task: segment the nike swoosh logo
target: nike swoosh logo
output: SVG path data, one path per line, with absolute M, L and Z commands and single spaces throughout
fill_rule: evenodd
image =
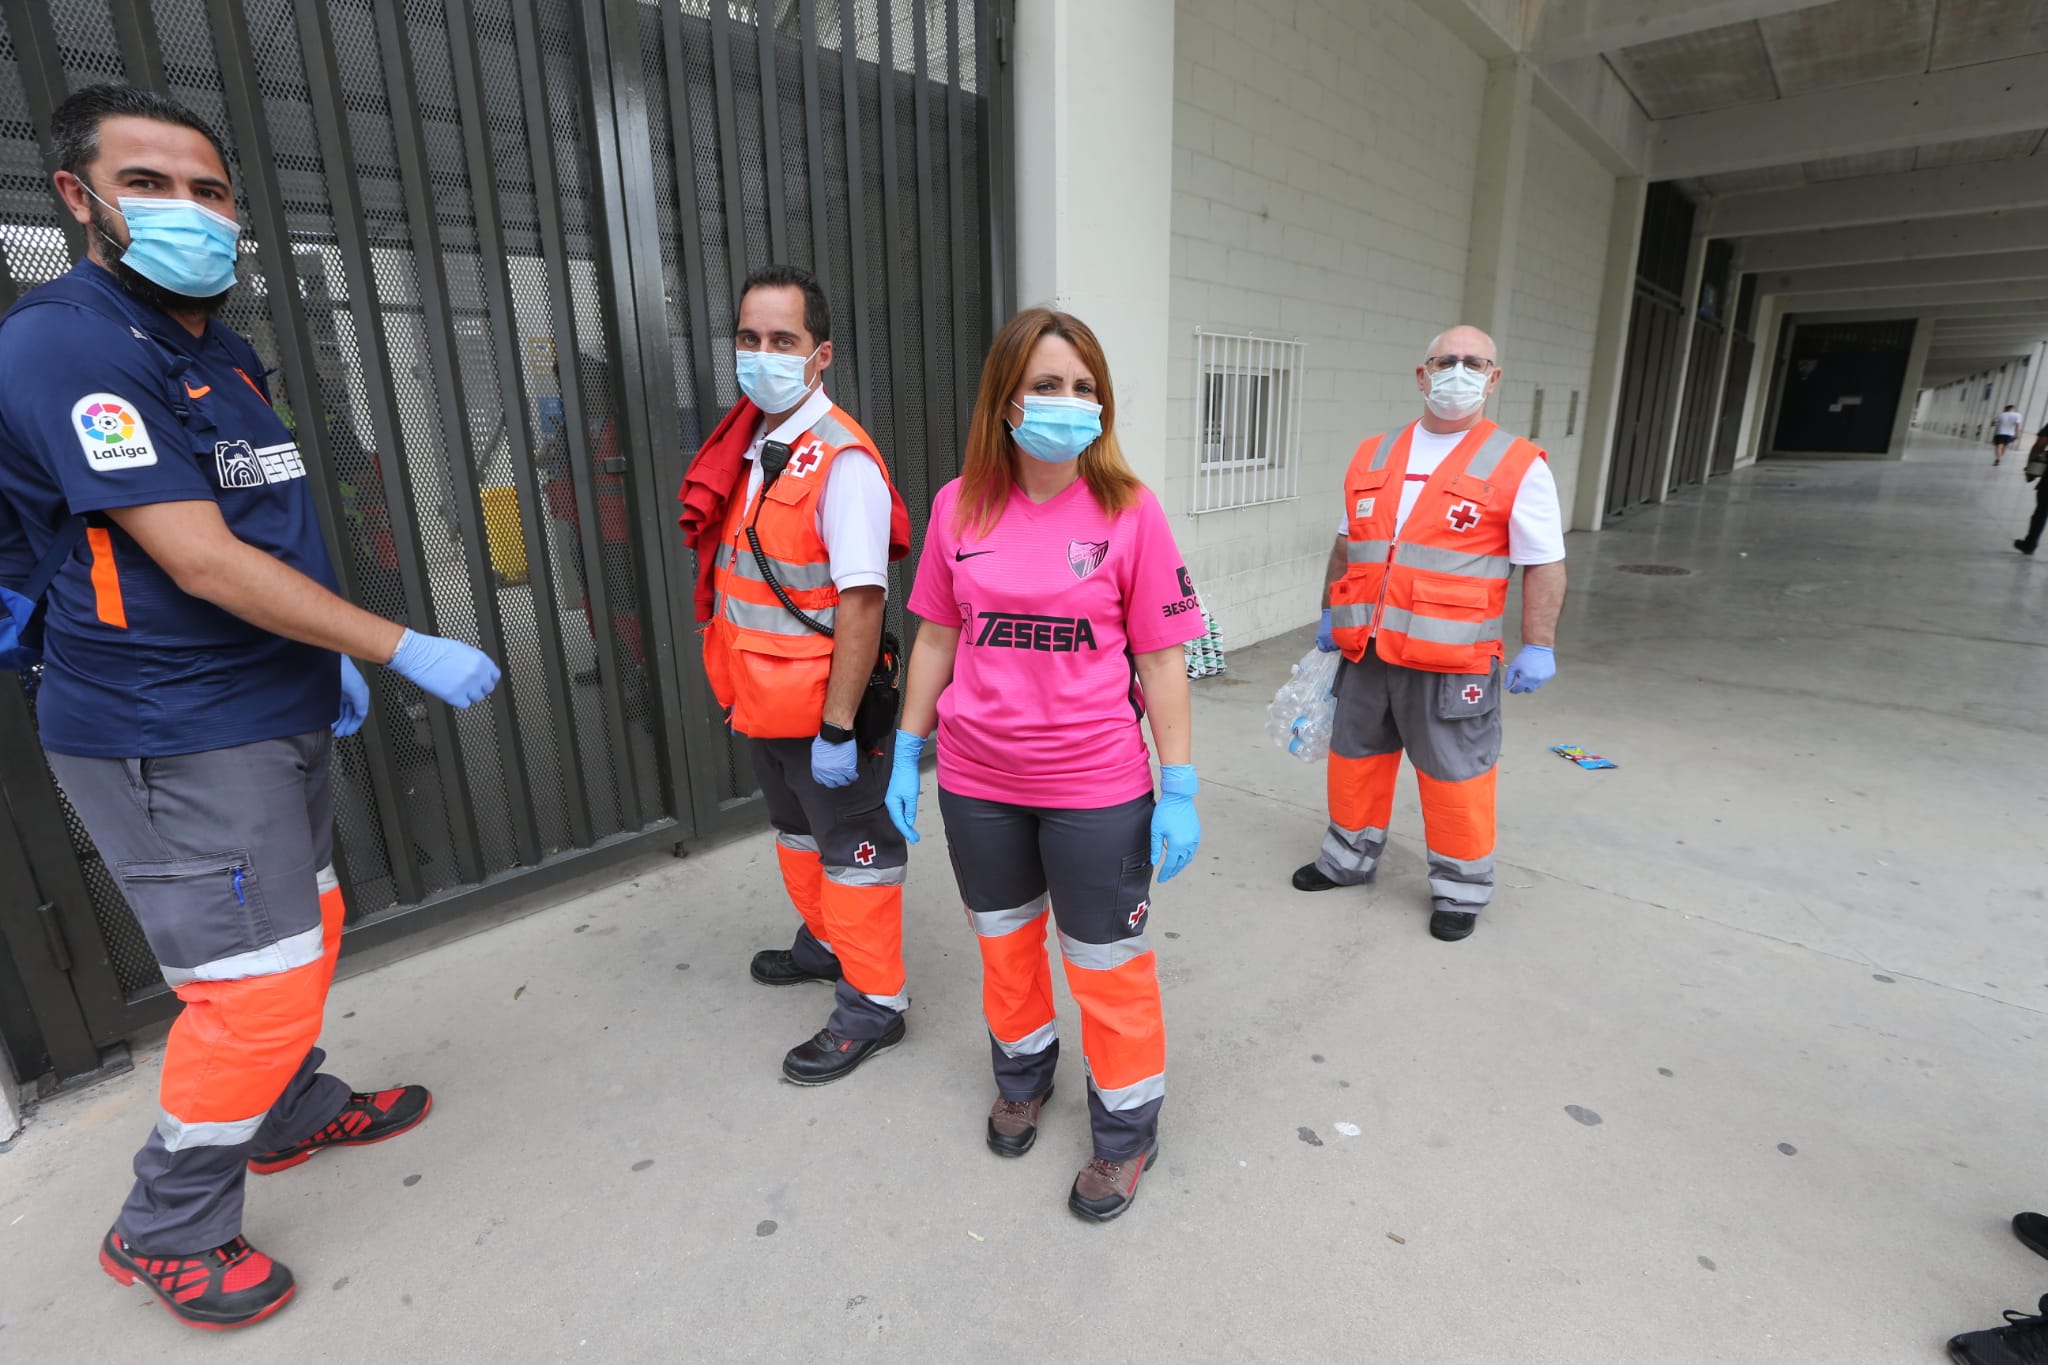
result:
M 195 389 L 187 383 L 185 387 L 189 399 L 195 400 L 203 398 L 212 392 L 210 385 Z
M 956 562 L 970 558 L 995 553 L 991 550 L 985 550 L 972 552 L 968 552 L 956 549 L 955 556 Z

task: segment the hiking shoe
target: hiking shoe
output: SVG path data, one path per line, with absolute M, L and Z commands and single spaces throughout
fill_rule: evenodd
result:
M 2014 1216 L 2011 1223 L 2013 1232 L 2017 1239 L 2038 1255 L 2048 1258 L 2048 1216 L 2034 1212 L 2022 1212 Z
M 2040 1302 L 2041 1314 L 2029 1315 L 2010 1310 L 2005 1313 L 2006 1326 L 1958 1335 L 1949 1340 L 1948 1349 L 1953 1360 L 1961 1365 L 2048 1365 L 2048 1294 Z
M 209 1330 L 225 1330 L 258 1322 L 282 1308 L 296 1290 L 290 1269 L 255 1250 L 243 1236 L 209 1251 L 181 1256 L 153 1257 L 131 1251 L 116 1231 L 109 1230 L 98 1253 L 102 1270 L 125 1287 L 142 1281 L 173 1316 L 190 1325 Z
M 771 986 L 787 986 L 811 981 L 835 983 L 841 979 L 841 972 L 836 965 L 827 973 L 812 972 L 798 965 L 790 949 L 759 951 L 751 961 L 750 973 L 756 982 Z
M 866 1060 L 901 1043 L 907 1033 L 903 1015 L 898 1014 L 880 1037 L 872 1039 L 845 1039 L 828 1029 L 822 1029 L 810 1040 L 792 1049 L 786 1054 L 782 1067 L 785 1078 L 798 1085 L 817 1086 L 831 1083 L 849 1074 Z
M 319 1131 L 298 1143 L 276 1151 L 251 1155 L 248 1169 L 259 1174 L 274 1173 L 303 1163 L 325 1147 L 373 1145 L 405 1133 L 424 1120 L 432 1108 L 432 1096 L 424 1086 L 410 1085 L 369 1094 L 353 1093 L 333 1120 Z
M 1077 1216 L 1096 1222 L 1107 1222 L 1122 1215 L 1134 1201 L 1140 1178 L 1156 1161 L 1158 1150 L 1156 1146 L 1141 1157 L 1135 1156 L 1118 1161 L 1095 1156 L 1079 1172 L 1070 1192 L 1069 1207 Z
M 1050 1099 L 1053 1087 L 1049 1086 L 1043 1094 L 1029 1101 L 1011 1101 L 998 1097 L 990 1111 L 987 1123 L 987 1144 L 992 1152 L 1002 1157 L 1020 1157 L 1028 1152 L 1035 1143 L 1037 1122 L 1042 1105 Z
M 1435 910 L 1432 914 L 1429 926 L 1431 935 L 1440 941 L 1453 942 L 1469 937 L 1475 929 L 1478 916 L 1474 913 L 1445 910 Z
M 1312 862 L 1297 869 L 1292 875 L 1291 882 L 1295 890 L 1306 892 L 1321 892 L 1336 888 L 1342 884 L 1332 880 L 1322 873 L 1316 863 Z

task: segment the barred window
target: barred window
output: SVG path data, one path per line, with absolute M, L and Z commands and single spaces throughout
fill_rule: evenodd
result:
M 1300 417 L 1306 346 L 1298 340 L 1197 330 L 1196 339 L 1196 460 L 1192 512 L 1201 513 L 1289 500 L 1298 495 Z

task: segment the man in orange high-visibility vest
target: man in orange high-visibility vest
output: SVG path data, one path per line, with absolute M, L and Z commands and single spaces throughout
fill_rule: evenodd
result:
M 1385 848 L 1401 754 L 1407 752 L 1416 769 L 1423 810 L 1435 938 L 1452 942 L 1469 936 L 1493 891 L 1497 762 L 1501 743 L 1500 691 L 1534 692 L 1555 676 L 1554 635 L 1566 588 L 1561 512 L 1544 451 L 1485 419 L 1485 403 L 1503 375 L 1492 338 L 1463 325 L 1437 336 L 1414 373 L 1426 410 L 1415 424 L 1362 442 L 1345 477 L 1344 513 L 1327 571 L 1318 647 L 1341 652 L 1328 779 L 1329 824 L 1319 855 L 1292 876 L 1295 889 L 1313 892 L 1370 881 Z M 1503 675 L 1503 627 L 1510 575 L 1515 564 L 1523 567 L 1522 648 Z

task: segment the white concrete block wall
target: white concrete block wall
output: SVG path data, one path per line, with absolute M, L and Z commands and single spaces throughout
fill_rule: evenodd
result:
M 1341 500 L 1342 471 L 1361 438 L 1413 418 L 1418 405 L 1411 375 L 1422 345 L 1461 311 L 1485 65 L 1480 57 L 1412 0 L 1179 0 L 1175 11 L 1174 146 L 1166 480 L 1160 491 L 1195 579 L 1233 646 L 1311 622 Z M 1300 497 L 1292 502 L 1192 516 L 1196 327 L 1300 338 L 1308 347 L 1301 439 Z M 1604 215 L 1594 254 L 1604 249 Z
M 1544 390 L 1544 410 L 1537 440 L 1549 453 L 1563 508 L 1571 509 L 1579 471 L 1615 184 L 1612 174 L 1544 114 L 1535 112 L 1529 134 L 1528 161 L 1513 280 L 1509 335 L 1499 338 L 1506 374 L 1491 417 L 1512 429 L 1528 435 L 1536 390 Z M 1576 420 L 1566 435 L 1573 391 L 1578 393 Z

